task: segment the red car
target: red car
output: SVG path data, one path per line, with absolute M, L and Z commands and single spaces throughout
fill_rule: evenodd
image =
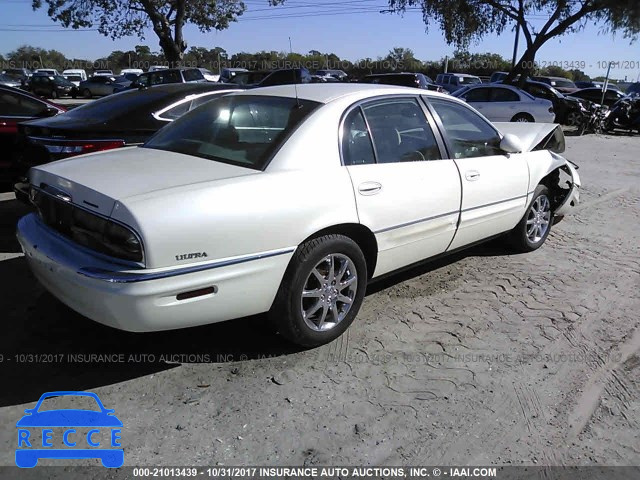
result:
M 0 86 L 0 184 L 11 183 L 17 178 L 25 173 L 18 160 L 19 147 L 18 142 L 18 123 L 31 119 L 49 117 L 65 112 L 65 108 L 16 88 Z

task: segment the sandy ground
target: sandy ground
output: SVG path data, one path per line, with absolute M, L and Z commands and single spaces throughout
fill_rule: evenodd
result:
M 16 439 L 15 423 L 45 390 L 94 390 L 124 423 L 125 465 L 319 465 L 323 464 L 372 465 L 427 464 L 640 465 L 640 247 L 640 137 L 569 137 L 566 156 L 579 165 L 583 183 L 582 203 L 574 216 L 555 226 L 545 246 L 532 254 L 512 255 L 495 242 L 394 277 L 371 288 L 357 320 L 343 337 L 322 348 L 300 352 L 270 333 L 262 316 L 189 330 L 142 335 L 119 332 L 94 323 L 70 311 L 45 292 L 29 274 L 13 235 L 16 220 L 23 211 L 9 194 L 0 204 L 0 267 L 3 331 L 0 337 L 0 424 L 0 465 L 12 465 Z M 121 361 L 79 362 L 91 353 L 119 353 Z

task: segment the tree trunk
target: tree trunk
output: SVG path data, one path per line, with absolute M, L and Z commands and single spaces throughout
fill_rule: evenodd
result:
M 521 58 L 515 65 L 514 67 L 504 80 L 504 83 L 512 84 L 521 87 L 529 76 L 535 71 L 535 56 L 541 45 L 535 44 L 528 46 Z M 516 81 L 519 74 L 520 76 Z

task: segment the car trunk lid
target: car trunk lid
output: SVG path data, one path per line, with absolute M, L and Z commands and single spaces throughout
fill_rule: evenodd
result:
M 127 198 L 160 190 L 203 182 L 206 182 L 259 173 L 255 170 L 226 164 L 187 155 L 159 150 L 134 147 L 129 147 L 107 152 L 84 155 L 32 168 L 29 174 L 30 183 L 63 201 L 70 202 L 105 216 L 110 216 L 116 202 Z

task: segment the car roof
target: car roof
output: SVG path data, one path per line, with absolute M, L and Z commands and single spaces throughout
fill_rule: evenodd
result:
M 435 92 L 408 87 L 388 85 L 352 83 L 309 83 L 305 84 L 294 84 L 255 88 L 237 93 L 235 95 L 251 95 L 274 96 L 292 98 L 296 98 L 296 89 L 298 98 L 323 103 L 329 103 L 335 100 L 349 96 L 354 97 L 354 101 L 369 97 L 391 94 L 399 94 L 424 95 L 442 98 L 452 98 L 451 96 Z

